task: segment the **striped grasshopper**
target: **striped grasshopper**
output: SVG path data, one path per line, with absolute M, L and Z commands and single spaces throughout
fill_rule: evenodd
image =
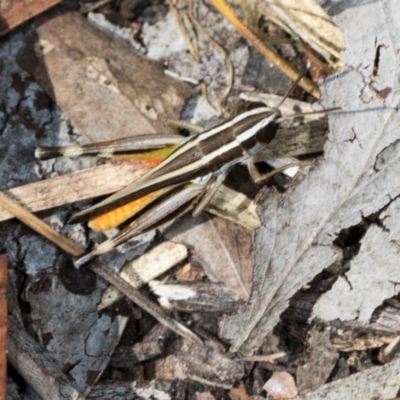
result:
M 253 159 L 274 137 L 281 121 L 289 117 L 283 118 L 278 108 L 287 96 L 285 96 L 277 108 L 272 108 L 260 103 L 254 103 L 245 111 L 223 123 L 186 139 L 178 135 L 142 135 L 115 141 L 83 146 L 75 146 L 55 148 L 37 148 L 36 157 L 42 159 L 57 156 L 75 156 L 85 154 L 96 154 L 103 157 L 126 152 L 133 148 L 137 153 L 135 158 L 157 158 L 162 159 L 156 166 L 125 188 L 90 208 L 76 214 L 68 221 L 73 223 L 91 220 L 91 225 L 96 229 L 98 222 L 108 218 L 115 207 L 122 216 L 118 221 L 117 225 L 142 210 L 157 199 L 162 198 L 157 205 L 144 212 L 129 225 L 113 237 L 75 259 L 75 264 L 78 268 L 95 257 L 106 253 L 120 244 L 150 228 L 185 204 L 193 201 L 197 201 L 193 215 L 198 215 L 206 206 L 217 192 L 232 167 L 238 164 L 246 164 L 251 176 L 256 183 L 262 182 L 265 177 L 258 172 Z M 105 223 L 106 229 L 112 227 Z M 277 171 L 286 169 L 289 165 Z

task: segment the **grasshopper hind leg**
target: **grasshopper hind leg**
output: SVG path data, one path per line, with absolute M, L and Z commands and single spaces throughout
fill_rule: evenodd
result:
M 213 182 L 210 183 L 206 189 L 204 194 L 199 203 L 196 207 L 192 214 L 193 217 L 197 217 L 204 209 L 210 202 L 218 191 L 221 186 L 229 173 L 233 167 L 238 162 L 235 160 L 230 163 L 224 166 L 220 169 L 214 174 L 216 177 Z
M 155 226 L 162 220 L 167 217 L 182 206 L 199 196 L 201 196 L 205 190 L 204 185 L 189 183 L 172 195 L 168 197 L 155 206 L 143 213 L 140 217 L 136 219 L 129 225 L 113 237 L 98 245 L 93 249 L 85 253 L 74 260 L 74 264 L 78 268 L 96 257 L 106 253 L 133 237 L 138 235 Z
M 296 174 L 299 167 L 312 164 L 310 162 L 300 161 L 295 159 L 291 162 L 282 166 L 276 168 L 270 172 L 263 174 L 259 172 L 255 164 L 253 159 L 247 160 L 247 167 L 250 175 L 253 180 L 256 184 L 260 184 L 265 182 L 274 176 L 291 168 L 297 167 L 296 171 L 291 172 L 289 175 L 292 179 Z

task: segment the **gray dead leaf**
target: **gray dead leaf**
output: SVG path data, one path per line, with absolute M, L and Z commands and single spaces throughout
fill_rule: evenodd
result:
M 186 215 L 163 232 L 163 236 L 170 240 L 180 242 L 191 248 L 193 257 L 198 260 L 205 270 L 209 278 L 222 282 L 237 294 L 239 298 L 247 300 L 250 294 L 254 261 L 254 257 L 252 241 L 252 232 L 240 226 L 228 221 L 206 215 L 201 215 L 195 219 L 190 215 Z
M 397 396 L 399 388 L 400 362 L 400 358 L 383 366 L 373 367 L 359 373 L 354 374 L 345 379 L 340 379 L 334 382 L 327 384 L 316 390 L 311 392 L 304 396 L 298 396 L 293 400 L 331 400 L 354 399 L 359 399 L 368 400 L 377 399 L 381 400 L 386 399 L 390 399 L 394 400 Z
M 399 103 L 398 78 L 400 28 L 397 22 L 400 16 L 397 1 L 381 1 L 367 3 L 360 1 L 354 2 L 348 7 L 338 5 L 333 19 L 345 32 L 346 50 L 343 54 L 345 66 L 340 73 L 327 79 L 321 87 L 326 108 L 339 106 L 345 111 L 329 116 L 330 130 L 324 156 L 314 168 L 306 168 L 297 178 L 290 190 L 282 194 L 273 189 L 266 189 L 260 199 L 259 210 L 265 226 L 255 233 L 255 250 L 257 257 L 254 281 L 255 287 L 250 303 L 235 316 L 226 319 L 222 327 L 223 337 L 232 341 L 232 348 L 248 355 L 259 347 L 264 337 L 277 323 L 290 298 L 297 290 L 334 261 L 333 242 L 341 230 L 359 223 L 362 217 L 381 210 L 400 193 L 398 137 L 399 116 L 393 107 Z M 379 51 L 379 63 L 375 78 L 373 74 L 377 51 Z M 373 260 L 364 259 L 365 267 Z M 360 296 L 369 295 L 363 291 Z
M 381 216 L 384 227 L 372 226 L 361 241 L 361 247 L 359 252 L 350 264 L 350 270 L 344 276 L 340 276 L 330 291 L 324 294 L 317 302 L 314 308 L 312 316 L 329 321 L 336 319 L 349 320 L 357 319 L 361 322 L 368 322 L 373 312 L 385 299 L 395 296 L 399 290 L 397 283 L 400 279 L 400 271 L 398 267 L 399 251 L 399 245 L 396 238 L 400 232 L 400 224 L 393 223 L 399 214 L 399 200 L 395 200 Z

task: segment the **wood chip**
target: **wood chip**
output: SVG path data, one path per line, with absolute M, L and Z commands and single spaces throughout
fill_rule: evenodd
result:
M 299 391 L 321 386 L 327 381 L 339 357 L 339 353 L 337 351 L 332 345 L 329 339 L 330 334 L 329 330 L 321 331 L 313 329 L 310 334 L 309 342 L 310 344 L 310 352 L 308 361 L 297 369 L 296 379 L 297 377 L 297 386 Z
M 137 259 L 125 265 L 121 270 L 119 274 L 126 281 L 130 283 L 133 287 L 138 288 L 144 285 L 150 281 L 156 278 L 186 258 L 188 254 L 186 247 L 181 244 L 166 241 L 149 251 Z M 101 310 L 109 306 L 123 297 L 123 294 L 114 287 L 110 286 L 104 292 L 100 303 L 96 309 Z
M 221 284 L 208 282 L 186 282 L 182 283 L 176 282 L 165 283 L 158 281 L 153 281 L 149 284 L 151 289 L 159 298 L 159 303 L 165 308 L 179 311 L 190 312 L 221 312 L 230 314 L 236 311 L 241 303 L 238 298 L 225 284 Z
M 228 357 L 228 355 L 223 354 L 218 346 L 211 342 L 207 342 L 197 345 L 193 345 L 186 342 L 178 352 L 178 357 L 182 364 L 184 371 L 188 378 L 209 385 L 228 389 L 232 387 L 234 383 L 243 377 L 244 373 L 243 364 Z
M 56 4 L 61 2 L 61 0 L 26 0 L 22 1 L 18 0 L 2 0 L 0 3 L 0 37 L 17 26 L 50 8 Z
M 111 165 L 110 164 L 84 170 L 60 176 L 14 188 L 6 192 L 9 196 L 21 204 L 23 204 L 33 212 L 35 212 L 87 199 L 112 193 L 121 189 L 142 175 L 146 171 L 142 169 L 138 170 L 130 164 Z M 6 220 L 14 217 L 1 207 L 0 212 L 0 221 Z M 60 187 L 69 189 L 60 191 Z

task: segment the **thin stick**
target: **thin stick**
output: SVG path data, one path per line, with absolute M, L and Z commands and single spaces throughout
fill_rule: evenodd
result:
M 7 387 L 7 363 L 6 354 L 7 346 L 6 348 L 7 338 L 7 317 L 8 313 L 7 308 L 7 292 L 8 270 L 8 256 L 4 254 L 0 256 L 0 399 L 6 399 Z
M 299 72 L 282 58 L 274 51 L 262 43 L 257 37 L 234 13 L 227 3 L 223 0 L 209 0 L 218 10 L 221 14 L 225 16 L 240 33 L 262 54 L 274 65 L 280 69 L 284 74 L 294 81 L 300 76 Z M 318 99 L 320 98 L 321 94 L 318 88 L 310 79 L 303 77 L 299 82 L 299 86 Z
M 269 362 L 274 363 L 275 360 L 287 356 L 288 354 L 284 352 L 280 352 L 278 353 L 267 355 L 260 355 L 244 357 L 241 359 L 245 361 L 256 362 Z
M 111 270 L 101 263 L 97 261 L 91 265 L 93 271 L 113 285 L 130 299 L 155 318 L 161 323 L 181 336 L 192 342 L 201 342 L 201 339 L 186 327 L 168 316 L 161 307 L 152 302 L 139 291 L 130 285 L 116 273 Z M 30 212 L 6 196 L 0 190 L 0 206 L 2 207 L 36 232 L 40 234 L 67 253 L 74 257 L 81 255 L 84 251 L 82 248 L 53 229 Z
M 80 11 L 81 14 L 88 13 L 93 11 L 111 2 L 113 0 L 101 0 L 89 6 L 83 6 L 81 10 Z

